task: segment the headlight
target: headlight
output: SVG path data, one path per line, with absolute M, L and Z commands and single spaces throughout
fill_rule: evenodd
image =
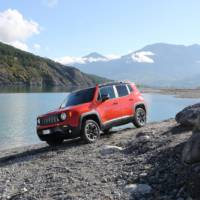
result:
M 66 120 L 67 116 L 66 113 L 62 113 L 60 114 L 60 118 L 62 121 Z
M 40 125 L 40 118 L 37 119 L 37 124 Z

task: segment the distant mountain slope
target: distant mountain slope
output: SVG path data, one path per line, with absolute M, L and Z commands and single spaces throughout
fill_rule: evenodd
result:
M 65 66 L 59 63 L 57 63 L 49 59 L 40 57 L 27 52 L 25 52 L 10 46 L 2 43 L 0 43 L 0 86 L 14 86 L 18 85 L 27 86 L 65 86 L 69 87 L 74 86 L 82 86 L 80 87 L 89 86 L 100 82 L 104 82 L 108 80 L 94 75 L 83 73 L 78 69 L 71 67 Z
M 92 52 L 94 53 L 91 53 L 83 57 L 83 58 L 90 59 L 90 58 L 95 59 L 106 59 L 106 57 L 96 52 Z
M 162 43 L 158 43 L 149 45 L 139 50 L 123 56 L 120 58 L 112 60 L 107 59 L 101 60 L 95 60 L 90 62 L 80 63 L 74 63 L 73 65 L 77 67 L 81 70 L 88 73 L 92 73 L 109 78 L 116 79 L 129 79 L 137 83 L 152 86 L 175 87 L 195 87 L 200 86 L 200 45 L 195 44 L 190 46 L 168 44 Z

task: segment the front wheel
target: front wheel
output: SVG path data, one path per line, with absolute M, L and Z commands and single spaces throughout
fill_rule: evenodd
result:
M 54 138 L 46 140 L 47 144 L 50 146 L 57 146 L 62 144 L 63 143 L 63 139 L 61 138 Z
M 100 136 L 100 129 L 98 123 L 93 120 L 87 120 L 85 121 L 84 121 L 82 126 L 81 135 L 82 139 L 87 143 L 93 143 L 97 141 L 97 140 Z
M 135 114 L 134 118 L 133 123 L 137 128 L 142 127 L 146 124 L 146 111 L 142 108 L 136 108 Z

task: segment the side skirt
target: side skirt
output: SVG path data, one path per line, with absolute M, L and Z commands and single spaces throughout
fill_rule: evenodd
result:
M 108 129 L 113 127 L 123 125 L 128 123 L 133 122 L 134 117 L 132 116 L 123 116 L 125 117 L 115 118 L 117 119 L 110 120 L 106 122 L 102 125 L 102 130 Z

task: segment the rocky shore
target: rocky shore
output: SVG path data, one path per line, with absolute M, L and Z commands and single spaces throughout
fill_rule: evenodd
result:
M 0 153 L 0 199 L 27 199 L 33 200 L 38 199 L 51 199 L 88 200 L 92 199 L 99 200 L 121 200 L 125 199 L 142 200 L 192 200 L 196 200 L 200 199 L 200 164 L 186 165 L 182 160 L 182 152 L 186 142 L 192 134 L 191 128 L 185 128 L 180 126 L 173 118 L 159 123 L 150 123 L 146 127 L 138 129 L 128 129 L 104 135 L 101 138 L 96 144 L 84 144 L 79 140 L 67 141 L 61 146 L 52 148 L 42 144 L 2 151 Z

